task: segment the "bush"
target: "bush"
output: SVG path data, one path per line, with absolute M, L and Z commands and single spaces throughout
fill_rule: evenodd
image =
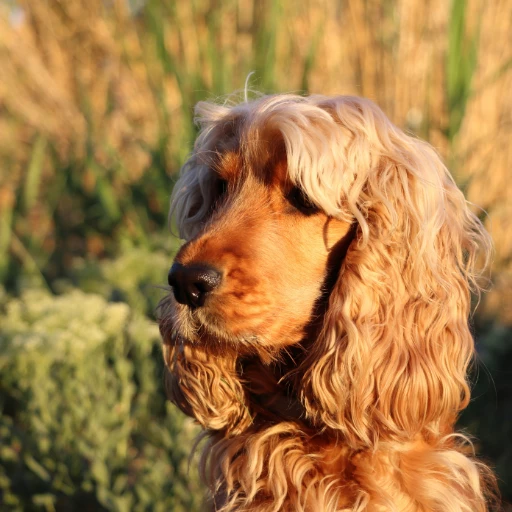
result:
M 54 287 L 61 292 L 69 289 L 71 285 L 89 293 L 97 293 L 109 300 L 117 302 L 125 302 L 136 311 L 152 316 L 163 293 L 162 288 L 167 286 L 167 274 L 172 263 L 177 241 L 169 236 L 168 238 L 171 243 L 164 247 L 159 247 L 158 241 L 153 237 L 151 246 L 125 247 L 115 259 L 106 259 L 100 262 L 90 258 L 84 260 L 76 259 L 70 274 L 70 279 L 54 282 Z
M 461 416 L 460 426 L 466 428 L 470 434 L 475 435 L 475 447 L 478 453 L 495 469 L 503 501 L 512 502 L 512 446 L 510 442 L 512 438 L 512 383 L 510 365 L 512 358 L 512 327 L 490 322 L 486 325 L 478 325 L 477 346 L 479 352 L 477 361 L 473 369 L 472 380 L 474 384 L 471 403 Z
M 123 303 L 110 303 L 100 296 L 73 290 L 57 298 L 42 290 L 29 290 L 17 299 L 3 297 L 0 312 L 0 438 L 0 500 L 8 510 L 103 510 L 126 511 L 159 510 L 166 511 L 199 510 L 202 493 L 196 476 L 188 472 L 188 457 L 197 428 L 165 400 L 162 384 L 163 367 L 157 326 Z

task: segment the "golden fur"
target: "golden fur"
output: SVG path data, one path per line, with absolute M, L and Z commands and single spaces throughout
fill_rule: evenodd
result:
M 470 390 L 465 376 L 475 350 L 468 323 L 472 291 L 479 292 L 475 267 L 478 251 L 488 255 L 491 241 L 433 148 L 397 129 L 371 101 L 354 97 L 275 95 L 235 104 L 198 103 L 196 110 L 200 131 L 193 151 L 173 192 L 172 207 L 184 243 L 175 260 L 183 265 L 208 264 L 222 272 L 222 284 L 209 295 L 203 307 L 193 309 L 169 297 L 162 302 L 160 319 L 169 394 L 174 403 L 203 426 L 208 439 L 202 458 L 203 475 L 211 491 L 212 509 L 219 511 L 484 512 L 490 471 L 473 457 L 467 439 L 453 430 L 458 413 L 469 404 Z

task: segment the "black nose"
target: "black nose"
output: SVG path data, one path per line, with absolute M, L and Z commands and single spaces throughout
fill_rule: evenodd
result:
M 183 265 L 179 263 L 174 263 L 171 268 L 168 275 L 168 283 L 173 289 L 174 296 L 179 303 L 187 305 L 193 309 L 203 306 L 207 295 L 220 285 L 221 281 L 221 274 L 216 270 L 206 265 Z

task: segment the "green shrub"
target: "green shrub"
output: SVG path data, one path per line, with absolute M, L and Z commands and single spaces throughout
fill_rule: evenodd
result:
M 162 384 L 163 367 L 157 326 L 123 303 L 110 303 L 100 296 L 73 290 L 57 298 L 41 290 L 29 290 L 17 299 L 4 299 L 0 314 L 0 500 L 8 510 L 102 510 L 125 511 L 160 510 L 165 511 L 200 510 L 202 492 L 195 474 L 188 470 L 188 457 L 197 428 L 165 400 Z
M 497 476 L 502 497 L 505 502 L 512 502 L 512 445 L 510 441 L 512 437 L 512 381 L 510 367 L 510 362 L 512 358 L 512 327 L 489 322 L 487 325 L 478 325 L 477 338 L 478 358 L 474 366 L 472 377 L 473 386 L 471 403 L 463 413 L 460 422 L 460 426 L 465 428 L 471 435 L 475 436 L 475 446 L 477 453 L 493 467 Z
M 120 254 L 114 259 L 106 259 L 100 262 L 90 258 L 85 260 L 77 259 L 70 273 L 70 280 L 63 280 L 53 284 L 60 292 L 69 289 L 71 280 L 72 285 L 86 292 L 98 293 L 109 300 L 126 302 L 130 307 L 151 317 L 154 313 L 158 303 L 164 294 L 161 287 L 167 287 L 167 276 L 178 242 L 175 238 L 168 236 L 170 243 L 165 247 L 160 248 L 157 242 L 152 239 L 151 246 L 126 247 L 121 249 Z

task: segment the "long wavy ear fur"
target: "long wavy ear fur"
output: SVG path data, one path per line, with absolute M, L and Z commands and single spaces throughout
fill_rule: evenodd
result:
M 180 237 L 188 241 L 195 236 L 201 230 L 215 200 L 216 190 L 215 182 L 218 179 L 211 169 L 217 155 L 222 149 L 236 138 L 237 120 L 240 114 L 236 109 L 207 102 L 199 102 L 195 109 L 195 122 L 201 129 L 194 145 L 194 151 L 181 169 L 180 177 L 174 187 L 171 200 L 169 219 L 174 216 L 178 227 Z
M 479 292 L 475 267 L 479 248 L 487 257 L 491 242 L 477 217 L 471 212 L 463 196 L 437 154 L 428 144 L 409 137 L 394 127 L 376 106 L 364 100 L 344 100 L 325 105 L 342 130 L 351 132 L 344 148 L 344 165 L 350 186 L 340 193 L 359 224 L 357 236 L 350 246 L 333 290 L 321 334 L 312 346 L 298 373 L 303 375 L 299 387 L 308 416 L 318 425 L 339 431 L 353 449 L 381 447 L 421 439 L 443 451 L 451 465 L 435 467 L 428 461 L 435 456 L 414 456 L 418 470 L 429 484 L 453 490 L 436 496 L 453 494 L 454 510 L 463 510 L 474 496 L 473 510 L 484 510 L 476 465 L 460 453 L 461 449 L 450 437 L 458 412 L 468 404 L 470 392 L 465 374 L 475 351 L 468 323 L 471 299 L 470 291 Z M 362 470 L 361 479 L 373 480 L 367 471 L 375 461 Z M 412 457 L 405 449 L 399 465 Z M 434 492 L 428 506 L 437 507 Z
M 406 135 L 393 126 L 376 106 L 364 100 L 350 99 L 325 105 L 341 129 L 352 132 L 344 148 L 344 172 L 350 175 L 350 186 L 344 193 L 346 202 L 359 222 L 358 234 L 349 248 L 331 297 L 322 333 L 312 348 L 304 364 L 302 398 L 311 417 L 330 427 L 341 431 L 354 446 L 372 446 L 377 439 L 411 439 L 418 434 L 438 436 L 448 433 L 459 411 L 467 405 L 470 395 L 465 373 L 473 354 L 473 341 L 468 325 L 470 309 L 470 290 L 479 291 L 475 269 L 478 248 L 489 251 L 490 241 L 479 220 L 469 209 L 463 196 L 437 154 L 429 145 Z

